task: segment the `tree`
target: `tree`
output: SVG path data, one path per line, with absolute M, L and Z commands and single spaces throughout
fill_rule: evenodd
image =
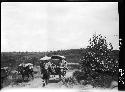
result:
M 100 34 L 98 35 L 94 34 L 92 38 L 90 38 L 89 42 L 89 46 L 87 46 L 87 51 L 84 53 L 80 63 L 81 67 L 81 69 L 85 71 L 85 69 L 88 73 L 91 70 L 100 70 L 101 72 L 105 72 L 109 71 L 113 73 L 116 73 L 118 71 L 118 67 L 119 63 L 118 62 L 118 58 L 113 57 L 112 52 L 113 52 L 113 48 L 112 44 L 107 42 L 106 39 L 106 37 L 104 37 Z

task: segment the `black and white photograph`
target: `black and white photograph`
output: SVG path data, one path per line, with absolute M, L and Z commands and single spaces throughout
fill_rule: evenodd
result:
M 2 91 L 17 89 L 17 91 L 11 91 L 14 92 L 35 92 L 34 88 L 35 89 L 39 89 L 39 92 L 45 92 L 41 89 L 49 90 L 51 92 L 56 89 L 57 90 L 63 89 L 72 90 L 71 92 L 83 92 L 81 91 L 90 92 L 118 92 L 118 85 L 119 63 L 119 59 L 120 43 L 121 39 L 119 39 L 119 19 L 118 2 L 2 2 L 1 5 L 1 89 Z M 27 89 L 32 91 L 26 91 Z M 58 90 L 53 92 L 59 92 Z M 121 81 L 123 84 L 125 82 Z M 61 92 L 66 92 L 65 90 Z

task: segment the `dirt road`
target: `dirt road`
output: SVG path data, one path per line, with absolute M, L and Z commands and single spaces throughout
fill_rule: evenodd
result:
M 29 81 L 30 82 L 26 82 L 18 83 L 18 85 L 10 85 L 7 87 L 4 88 L 21 88 L 19 87 L 23 88 L 21 87 L 28 88 L 42 88 L 43 86 L 43 81 L 41 77 L 37 75 L 39 75 L 40 74 L 36 74 L 34 79 Z M 64 87 L 61 82 L 60 83 L 59 77 L 57 74 L 55 77 L 51 77 L 49 81 L 49 84 L 44 87 L 46 88 L 59 88 Z M 67 71 L 66 76 L 67 77 L 68 77 L 72 76 L 73 70 L 71 71 Z

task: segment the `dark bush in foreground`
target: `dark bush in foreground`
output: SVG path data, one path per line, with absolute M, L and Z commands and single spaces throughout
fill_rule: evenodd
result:
M 98 87 L 109 88 L 112 81 L 113 81 L 111 76 L 104 75 L 100 75 L 100 73 L 95 79 L 91 78 L 93 79 L 89 81 L 91 81 L 91 85 L 95 87 Z
M 70 88 L 77 84 L 77 80 L 73 77 L 67 77 L 69 78 L 65 78 L 62 80 L 63 84 L 64 85 L 69 88 Z
M 74 73 L 73 71 L 73 76 L 77 81 L 79 84 L 81 80 L 85 80 L 87 77 L 84 72 L 79 71 L 75 71 Z
M 96 87 L 109 88 L 111 85 L 112 81 L 114 81 L 112 76 L 111 76 L 104 74 L 103 74 L 96 72 L 93 71 L 93 73 L 89 74 L 86 73 L 81 71 L 75 71 L 73 74 L 73 78 L 75 78 L 77 82 L 78 83 L 84 85 L 90 84 L 94 87 Z

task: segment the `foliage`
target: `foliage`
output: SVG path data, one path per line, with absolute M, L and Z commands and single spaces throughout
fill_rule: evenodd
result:
M 82 85 L 86 85 L 89 84 L 93 86 L 94 87 L 98 87 L 109 88 L 110 87 L 113 80 L 111 76 L 100 73 L 93 71 L 93 73 L 92 74 L 88 74 L 82 71 L 75 71 L 73 74 L 73 78 L 77 81 L 75 82 Z
M 78 71 L 74 71 L 76 72 L 73 72 L 73 76 L 77 81 L 79 84 L 81 80 L 87 79 L 88 76 L 84 74 L 86 73 L 84 72 Z
M 71 88 L 75 85 L 77 84 L 77 80 L 73 77 L 70 77 L 62 79 L 63 85 L 67 86 L 65 87 L 70 87 Z
M 112 44 L 107 42 L 106 39 L 106 37 L 104 37 L 100 34 L 98 35 L 94 34 L 92 38 L 90 38 L 89 42 L 89 46 L 87 47 L 87 51 L 84 53 L 80 63 L 82 71 L 86 71 L 84 72 L 89 73 L 93 70 L 97 70 L 98 72 L 98 70 L 102 72 L 110 71 L 113 75 L 114 74 L 118 73 L 118 68 L 119 62 L 118 64 L 118 59 L 117 57 L 113 57 L 115 56 L 111 53 L 113 53 L 113 48 Z

